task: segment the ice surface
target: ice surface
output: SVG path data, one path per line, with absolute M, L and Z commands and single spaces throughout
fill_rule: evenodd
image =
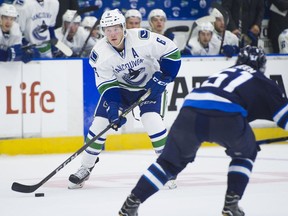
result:
M 23 184 L 32 185 L 39 182 L 69 157 L 71 154 L 24 156 L 0 156 L 0 216 L 116 216 L 126 197 L 134 186 L 141 175 L 156 158 L 155 154 L 151 151 L 136 151 L 102 152 L 100 161 L 95 167 L 89 180 L 82 189 L 74 190 L 67 189 L 69 175 L 77 170 L 80 164 L 81 156 L 76 158 L 41 187 L 33 193 L 26 194 L 12 191 L 11 186 L 13 182 L 18 182 Z M 226 187 L 226 172 L 230 161 L 221 147 L 200 148 L 195 162 L 191 164 L 179 175 L 177 180 L 178 188 L 174 190 L 162 189 L 139 207 L 139 216 L 210 216 L 221 215 Z M 244 209 L 247 216 L 257 216 L 287 215 L 288 173 L 288 145 L 263 145 L 256 161 L 250 181 L 245 194 L 240 204 Z M 34 197 L 35 192 L 45 193 L 45 197 Z

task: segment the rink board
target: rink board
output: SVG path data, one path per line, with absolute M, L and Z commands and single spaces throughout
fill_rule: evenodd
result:
M 94 74 L 86 59 L 64 60 L 34 61 L 28 64 L 14 63 L 0 63 L 2 76 L 0 90 L 5 93 L 0 95 L 0 134 L 0 154 L 14 155 L 19 154 L 33 154 L 73 152 L 81 147 L 85 136 L 93 118 L 93 113 L 99 96 L 96 94 Z M 168 91 L 167 110 L 164 120 L 165 124 L 169 130 L 181 108 L 185 95 L 194 88 L 200 85 L 206 77 L 223 68 L 231 66 L 235 61 L 235 57 L 231 59 L 216 57 L 188 58 L 182 58 L 182 64 L 178 75 L 175 81 L 167 86 Z M 135 120 L 133 116 L 129 113 L 127 123 L 116 133 L 111 130 L 108 136 L 105 148 L 107 150 L 152 149 L 151 143 L 140 121 Z M 288 81 L 287 64 L 288 56 L 268 56 L 267 70 L 266 75 L 276 81 L 287 93 Z M 276 127 L 276 125 L 270 122 L 257 121 L 251 125 L 255 130 L 257 140 L 286 136 L 288 133 Z M 139 113 L 134 109 L 134 115 L 139 119 Z M 212 145 L 205 142 L 205 146 Z
M 0 140 L 0 154 L 14 155 L 21 154 L 36 154 L 59 153 L 72 153 L 78 150 L 83 144 L 83 137 L 80 136 L 76 137 L 68 137 L 46 138 L 32 138 L 22 139 L 4 140 Z M 111 135 L 108 135 L 105 147 L 105 151 L 131 150 L 148 149 L 153 149 L 149 138 L 146 133 L 138 133 L 136 134 L 123 134 L 119 135 L 115 134 Z M 254 130 L 257 140 L 260 140 L 288 136 L 288 132 L 283 130 L 279 128 L 255 128 Z M 201 145 L 206 147 L 211 146 L 215 146 L 215 144 L 206 142 Z M 287 144 L 287 142 L 282 142 L 283 144 Z

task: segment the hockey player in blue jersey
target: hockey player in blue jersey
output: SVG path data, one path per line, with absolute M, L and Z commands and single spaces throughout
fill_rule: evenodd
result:
M 229 166 L 226 195 L 222 212 L 223 216 L 245 216 L 243 210 L 238 206 L 238 202 L 242 197 L 249 180 L 259 147 L 256 143 L 255 137 L 249 122 L 258 119 L 264 119 L 276 122 L 279 127 L 288 130 L 288 101 L 284 93 L 275 82 L 266 77 L 264 74 L 266 62 L 266 57 L 264 53 L 260 48 L 248 46 L 241 50 L 236 61 L 236 65 L 226 69 L 210 77 L 198 88 L 196 88 L 190 93 L 186 97 L 182 108 L 171 128 L 163 152 L 141 177 L 129 196 L 127 198 L 119 212 L 120 216 L 138 216 L 138 206 L 155 193 L 170 179 L 177 175 L 185 168 L 187 164 L 193 162 L 201 143 L 205 141 L 217 143 L 227 149 L 226 153 L 231 159 Z
M 96 85 L 100 94 L 100 98 L 96 108 L 93 122 L 89 130 L 86 140 L 88 141 L 105 129 L 109 122 L 120 128 L 126 122 L 126 118 L 119 118 L 119 110 L 128 108 L 132 104 L 150 88 L 151 93 L 146 100 L 139 105 L 141 121 L 150 138 L 153 149 L 158 156 L 163 150 L 167 136 L 167 131 L 161 116 L 162 105 L 165 100 L 162 96 L 167 84 L 173 81 L 178 73 L 181 63 L 179 50 L 174 42 L 163 36 L 149 31 L 145 29 L 126 29 L 125 18 L 118 9 L 110 10 L 104 12 L 101 18 L 100 24 L 105 37 L 98 41 L 91 52 L 89 62 L 95 73 Z M 68 188 L 73 189 L 83 187 L 84 182 L 88 179 L 106 140 L 106 133 L 99 138 L 84 151 L 81 166 L 78 171 L 69 177 L 70 184 Z M 170 188 L 175 188 L 176 184 L 171 181 L 166 185 Z

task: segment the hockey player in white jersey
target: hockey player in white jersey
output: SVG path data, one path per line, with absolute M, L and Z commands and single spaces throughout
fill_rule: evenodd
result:
M 40 53 L 40 57 L 45 58 L 52 58 L 52 51 L 50 43 L 44 43 L 51 39 L 55 38 L 54 29 L 55 24 L 57 15 L 59 10 L 59 2 L 56 0 L 15 0 L 14 4 L 19 14 L 19 18 L 18 23 L 19 21 L 20 28 L 24 35 L 25 40 L 30 44 L 37 44 L 36 48 L 37 48 Z
M 210 15 L 214 17 L 215 17 L 213 37 L 212 36 L 212 41 L 215 40 L 214 44 L 215 43 L 220 43 L 220 45 L 223 39 L 222 49 L 221 47 L 221 53 L 228 57 L 231 57 L 239 52 L 239 38 L 234 34 L 230 31 L 226 29 L 223 15 L 221 13 L 218 9 L 214 8 L 213 9 Z
M 31 52 L 31 49 L 27 50 L 22 50 L 22 34 L 20 30 L 19 24 L 15 21 L 18 16 L 18 14 L 16 8 L 11 4 L 9 4 L 3 3 L 0 8 L 0 61 L 22 61 L 26 63 L 30 61 L 31 60 L 33 56 L 33 52 Z
M 126 22 L 126 27 L 127 29 L 136 28 L 141 28 L 142 16 L 140 12 L 138 10 L 134 9 L 129 9 L 131 10 L 127 10 L 125 14 Z
M 76 10 L 70 10 L 68 9 L 63 15 L 62 19 L 63 23 L 62 22 L 62 27 L 58 28 L 55 30 L 55 34 L 58 40 L 62 41 L 65 44 L 72 49 L 73 53 L 72 57 L 78 57 L 85 43 L 85 42 L 89 35 L 89 32 L 85 30 L 82 26 L 80 26 L 81 22 L 81 18 L 79 15 L 73 20 Z M 82 52 L 81 57 L 88 57 L 90 53 L 90 52 L 95 44 L 95 41 L 91 38 L 90 37 L 85 46 L 85 50 Z M 64 38 L 66 34 L 67 36 L 68 37 Z M 68 33 L 65 32 L 68 31 Z
M 147 89 L 151 89 L 151 93 L 147 99 L 139 105 L 141 119 L 142 123 L 150 138 L 153 147 L 157 155 L 161 154 L 166 140 L 167 132 L 160 113 L 164 99 L 162 98 L 166 85 L 174 80 L 177 74 L 181 64 L 180 57 L 180 53 L 176 45 L 169 39 L 163 36 L 149 31 L 145 29 L 126 29 L 125 24 L 125 18 L 119 10 L 115 9 L 103 13 L 100 24 L 105 36 L 94 47 L 90 56 L 90 64 L 95 72 L 96 86 L 101 96 L 97 105 L 93 122 L 89 130 L 86 140 L 86 143 L 106 128 L 109 122 L 120 128 L 127 120 L 119 117 L 119 110 L 124 110 L 137 100 L 145 93 Z M 102 135 L 84 151 L 80 169 L 69 177 L 70 184 L 68 188 L 80 188 L 88 178 L 95 164 L 98 160 L 98 156 L 101 152 L 106 139 L 106 135 Z M 169 185 L 173 188 L 177 187 L 172 180 Z
M 280 51 L 278 52 L 281 54 L 288 54 L 288 29 L 286 29 L 282 32 L 281 33 L 278 38 L 279 48 Z
M 183 52 L 185 54 L 189 54 L 197 56 L 208 55 L 217 55 L 219 54 L 220 46 L 220 41 L 214 40 L 212 40 L 214 28 L 212 24 L 209 22 L 204 22 L 200 24 L 200 25 L 196 27 L 195 31 L 199 31 L 197 32 L 199 33 L 194 36 L 192 36 L 185 48 Z
M 100 23 L 95 26 L 96 22 L 97 22 L 97 18 L 93 16 L 85 16 L 82 21 L 81 24 L 81 25 L 89 34 L 91 30 L 92 30 L 91 34 L 91 38 L 96 42 L 103 37 L 100 30 Z M 93 31 L 92 29 L 93 28 Z

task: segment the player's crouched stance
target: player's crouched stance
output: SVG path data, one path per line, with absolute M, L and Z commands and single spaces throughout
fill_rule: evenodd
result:
M 259 147 L 256 142 L 254 134 L 249 122 L 259 119 L 264 119 L 275 122 L 281 128 L 288 130 L 288 101 L 286 95 L 277 84 L 264 75 L 266 61 L 266 57 L 262 49 L 256 47 L 246 46 L 240 51 L 235 65 L 209 77 L 199 88 L 194 88 L 193 91 L 186 96 L 183 106 L 180 112 L 172 126 L 167 138 L 167 141 L 162 153 L 158 158 L 141 177 L 124 203 L 118 214 L 122 216 L 137 216 L 139 205 L 159 190 L 173 175 L 177 175 L 190 163 L 194 161 L 197 152 L 202 142 L 206 141 L 218 143 L 222 147 L 226 148 L 226 153 L 231 159 L 229 166 L 227 178 L 227 186 L 224 204 L 222 212 L 223 216 L 244 216 L 245 214 L 238 204 L 244 193 L 250 177 Z
M 116 127 L 111 129 L 117 130 L 126 122 L 126 118 L 119 116 L 119 111 L 125 110 L 141 97 L 149 88 L 151 91 L 150 95 L 139 105 L 141 121 L 150 139 L 156 155 L 160 155 L 163 150 L 167 136 L 167 131 L 162 118 L 161 112 L 165 103 L 165 97 L 162 97 L 167 85 L 174 80 L 179 70 L 181 64 L 180 53 L 174 42 L 163 36 L 144 29 L 126 29 L 125 18 L 119 10 L 115 10 L 105 11 L 101 18 L 100 24 L 105 36 L 105 37 L 98 41 L 91 52 L 89 62 L 95 72 L 96 85 L 100 94 L 100 98 L 96 107 L 94 119 L 87 136 L 86 142 L 91 140 L 96 135 L 103 131 L 110 122 Z M 71 189 L 83 187 L 85 181 L 88 179 L 93 168 L 98 161 L 98 157 L 102 150 L 106 139 L 106 133 L 97 138 L 85 151 L 84 150 L 80 169 L 69 177 L 70 184 L 68 187 Z M 169 188 L 176 187 L 175 181 L 170 181 Z

